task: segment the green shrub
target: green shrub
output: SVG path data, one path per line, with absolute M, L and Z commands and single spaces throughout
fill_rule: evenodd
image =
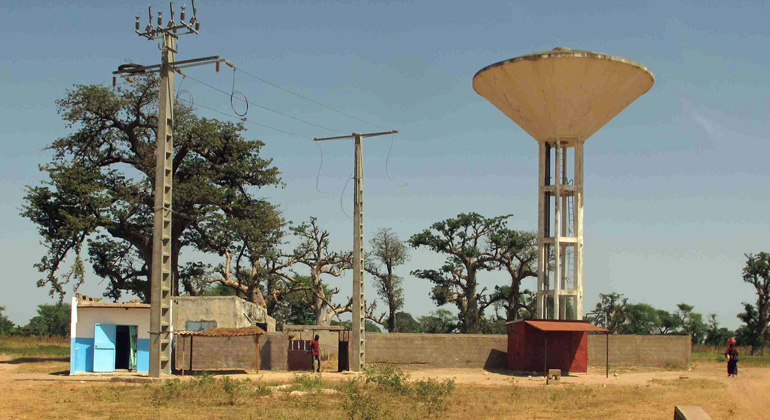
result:
M 402 394 L 409 394 L 409 375 L 400 370 L 400 369 L 389 364 L 382 365 L 373 365 L 364 367 L 364 372 L 367 384 L 372 383 L 377 384 L 377 385 Z
M 228 405 L 234 405 L 239 395 L 241 394 L 244 387 L 244 382 L 240 381 L 236 379 L 234 380 L 227 376 L 224 376 L 221 381 L 222 388 L 225 393 L 228 397 Z
M 455 391 L 455 384 L 453 380 L 448 379 L 440 381 L 430 378 L 431 379 L 415 381 L 411 386 L 413 395 L 420 400 L 425 406 L 429 416 L 433 416 L 439 413 L 446 411 L 449 405 L 449 396 Z
M 213 386 L 216 382 L 216 378 L 211 374 L 206 371 L 199 376 L 191 381 L 191 385 L 195 387 L 205 388 L 209 388 Z
M 342 406 L 349 420 L 377 420 L 389 417 L 385 411 L 385 405 L 380 396 L 364 383 L 362 385 L 359 380 L 354 379 L 343 382 L 342 390 L 345 397 L 343 401 Z
M 379 392 L 375 395 L 383 396 L 380 398 L 406 398 L 412 414 L 416 414 L 418 408 L 424 408 L 426 412 L 423 417 L 432 417 L 447 410 L 449 406 L 449 398 L 456 388 L 453 380 L 440 381 L 433 379 L 420 380 L 409 382 L 409 375 L 390 364 L 369 366 L 364 369 L 365 379 L 363 386 L 364 392 L 370 391 L 368 386 L 374 384 Z M 351 403 L 353 407 L 362 407 L 360 412 L 366 409 L 368 413 L 381 413 L 383 410 L 377 411 L 377 401 L 362 395 L 356 395 L 361 401 Z M 388 395 L 389 392 L 397 395 Z M 354 419 L 363 417 L 350 417 Z M 385 391 L 384 397 L 381 391 Z
M 153 405 L 157 407 L 166 405 L 170 400 L 179 396 L 181 392 L 180 382 L 177 378 L 173 380 L 165 381 L 160 387 L 156 388 L 152 396 L 152 401 Z
M 319 393 L 323 386 L 323 382 L 320 374 L 312 374 L 298 374 L 294 375 L 295 386 L 289 390 L 298 390 Z

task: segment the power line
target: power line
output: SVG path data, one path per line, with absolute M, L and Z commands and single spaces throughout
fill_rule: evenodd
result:
M 190 101 L 183 99 L 177 99 L 181 102 L 185 102 L 189 104 L 193 108 L 202 108 L 240 121 L 249 124 L 266 128 L 289 135 L 299 138 L 312 140 L 312 138 L 308 136 L 305 136 L 280 129 L 267 125 L 251 121 L 243 117 L 239 117 L 235 115 L 229 114 L 207 106 L 198 103 L 194 104 Z
M 300 94 L 283 87 L 251 73 L 238 67 L 232 66 L 245 74 L 259 81 L 269 85 L 275 88 L 310 102 L 332 111 L 333 111 L 345 116 L 381 129 L 387 129 L 384 127 L 360 118 L 312 99 Z
M 309 125 L 319 128 L 334 132 L 341 133 L 348 133 L 346 132 L 335 129 L 314 123 L 310 122 L 276 110 L 257 104 L 250 102 L 244 98 L 234 97 L 246 103 L 257 107 L 297 121 Z M 194 81 L 199 83 L 210 88 L 219 92 L 233 99 L 233 93 L 231 92 L 229 93 L 210 84 L 202 81 L 196 78 L 189 75 L 185 75 L 185 77 L 188 77 Z

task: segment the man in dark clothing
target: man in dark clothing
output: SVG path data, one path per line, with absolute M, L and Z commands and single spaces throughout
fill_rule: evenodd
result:
M 321 369 L 321 364 L 319 356 L 320 356 L 320 352 L 319 335 L 315 335 L 314 339 L 310 341 L 310 352 L 312 359 L 311 371 L 316 371 L 320 373 Z M 318 364 L 317 371 L 315 366 L 317 360 Z

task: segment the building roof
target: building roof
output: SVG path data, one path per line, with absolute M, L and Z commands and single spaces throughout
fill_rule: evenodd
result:
M 266 332 L 261 328 L 257 326 L 249 326 L 251 327 L 235 328 L 218 328 L 196 331 L 189 331 L 187 330 L 174 332 L 176 335 L 185 336 L 223 337 L 234 337 L 243 336 L 262 335 Z
M 283 331 L 345 331 L 349 329 L 344 326 L 338 325 L 327 325 L 329 326 L 321 325 L 290 325 L 284 324 L 282 327 Z
M 584 321 L 573 321 L 551 320 L 522 320 L 520 321 L 515 321 L 507 323 L 508 324 L 522 322 L 539 330 L 549 332 L 603 332 L 607 334 L 608 330 L 594 325 Z
M 115 302 L 88 301 L 87 301 L 80 301 L 77 303 L 78 309 L 85 308 L 122 308 L 126 309 L 131 308 L 135 308 L 150 309 L 151 305 L 150 304 L 134 302 L 125 303 Z

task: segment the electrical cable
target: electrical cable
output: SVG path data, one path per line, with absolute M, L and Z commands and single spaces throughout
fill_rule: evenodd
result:
M 385 162 L 385 170 L 386 176 L 391 182 L 395 184 L 399 187 L 405 187 L 409 184 L 408 183 L 400 184 L 396 183 L 391 177 L 388 169 L 389 161 L 392 149 L 394 144 L 395 136 L 391 136 L 391 142 Z
M 239 69 L 245 74 L 257 80 L 290 94 L 320 106 L 327 109 L 356 120 L 370 125 L 387 131 L 387 128 L 368 121 L 322 103 L 290 90 L 246 71 L 242 69 Z
M 328 193 L 327 192 L 321 191 L 319 187 L 319 182 L 324 160 L 323 150 L 318 142 L 314 142 L 317 146 L 319 150 L 320 154 L 320 162 L 316 180 L 316 189 L 319 193 L 324 194 Z
M 347 132 L 327 127 L 304 120 L 293 116 L 258 104 L 252 103 L 252 105 L 257 107 L 286 117 L 303 123 L 309 125 L 330 131 L 343 134 L 347 134 Z M 189 78 L 201 84 L 219 92 L 228 96 L 228 97 L 232 97 L 231 93 L 229 93 L 214 86 L 188 75 Z
M 350 221 L 354 219 L 349 215 L 347 213 L 344 209 L 343 202 L 343 200 L 345 192 L 350 180 L 353 179 L 354 171 L 355 173 L 355 168 L 354 168 L 347 180 L 340 196 L 340 207 L 344 215 L 350 219 Z
M 176 88 L 177 92 L 175 96 L 175 101 L 179 102 L 180 100 L 181 95 L 185 93 L 189 96 L 189 100 L 184 102 L 188 102 L 190 108 L 194 108 L 194 98 L 192 94 L 189 90 L 185 90 L 181 89 L 182 83 L 183 85 L 185 78 L 186 80 L 186 75 L 184 74 L 180 74 L 182 75 L 182 79 L 179 84 Z
M 249 102 L 246 96 L 243 92 L 235 90 L 235 82 L 236 76 L 235 78 L 236 70 L 234 66 L 233 68 L 232 85 L 231 89 L 230 98 L 230 104 L 232 109 L 234 113 L 240 117 L 244 117 L 247 115 L 249 108 Z M 242 101 L 246 102 L 246 107 L 245 111 L 241 114 L 236 110 L 234 105 L 233 100 L 236 94 L 240 95 L 243 97 Z
M 302 139 L 312 140 L 312 137 L 305 136 L 273 127 L 271 126 L 255 122 L 249 120 L 244 117 L 240 117 L 226 113 L 210 107 L 196 103 L 195 107 L 200 108 L 206 109 L 213 112 L 232 118 L 236 119 L 242 122 L 266 128 Z M 182 99 L 179 101 L 186 102 L 190 103 Z

